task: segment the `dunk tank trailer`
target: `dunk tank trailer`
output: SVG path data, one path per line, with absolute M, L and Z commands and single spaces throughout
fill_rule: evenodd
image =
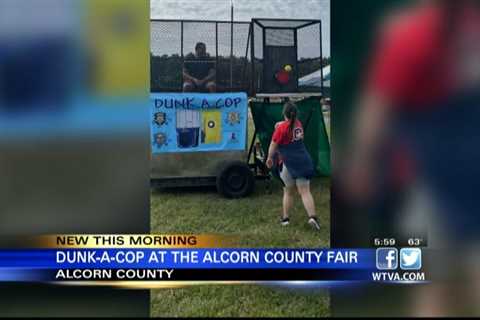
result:
M 299 84 L 299 77 L 311 73 L 322 66 L 320 21 L 306 20 L 286 20 L 254 19 L 250 22 L 202 21 L 188 20 L 152 20 L 151 41 L 151 134 L 152 156 L 151 179 L 153 187 L 215 186 L 222 195 L 233 198 L 244 197 L 253 191 L 256 179 L 266 179 L 270 178 L 264 163 L 265 159 L 257 155 L 267 150 L 274 124 L 278 121 L 278 105 L 269 105 L 270 101 L 264 100 L 273 96 L 287 98 L 297 95 L 303 97 L 322 96 L 322 87 L 302 88 Z M 314 119 L 321 113 L 320 103 L 309 101 L 307 108 L 300 106 L 306 122 L 317 128 L 319 122 Z M 311 130 L 314 151 L 317 152 L 317 131 Z M 255 121 L 254 139 L 250 142 L 248 137 L 249 123 L 252 130 Z M 252 155 L 255 151 L 256 158 L 252 161 Z M 252 110 L 249 114 L 249 100 Z M 324 126 L 322 135 L 326 136 Z
M 253 191 L 255 177 L 247 162 L 248 89 L 250 82 L 246 80 L 248 67 L 248 50 L 250 23 L 244 22 L 153 20 L 151 34 L 151 126 L 152 160 L 151 180 L 154 187 L 200 186 L 216 186 L 221 195 L 234 198 L 246 196 Z

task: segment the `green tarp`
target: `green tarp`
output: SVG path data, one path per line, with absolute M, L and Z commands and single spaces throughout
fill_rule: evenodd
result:
M 320 104 L 318 98 L 312 97 L 295 103 L 299 110 L 299 120 L 303 123 L 305 130 L 305 144 L 315 164 L 318 176 L 330 176 L 331 172 L 330 157 L 330 145 Z M 272 137 L 275 124 L 280 121 L 284 120 L 282 115 L 283 107 L 283 103 L 251 102 L 250 106 L 257 134 L 265 154 L 267 154 L 269 145 Z

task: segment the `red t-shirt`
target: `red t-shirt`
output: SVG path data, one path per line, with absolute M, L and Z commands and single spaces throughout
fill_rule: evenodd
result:
M 301 140 L 303 140 L 304 136 L 304 132 L 302 123 L 297 119 L 293 130 L 290 130 L 290 121 L 284 121 L 277 124 L 272 138 L 272 141 L 280 145 L 284 145 Z
M 480 66 L 480 9 L 467 4 L 460 8 L 454 23 L 447 21 L 449 12 L 445 11 L 442 7 L 435 4 L 430 4 L 414 8 L 397 16 L 392 17 L 382 29 L 368 74 L 368 89 L 380 94 L 388 99 L 392 107 L 401 111 L 414 112 L 429 110 L 442 105 L 443 101 L 463 89 L 477 85 L 479 70 L 472 69 Z M 409 180 L 415 170 L 415 164 L 410 157 L 408 148 L 397 146 L 397 151 L 392 158 L 392 164 L 395 175 L 394 180 L 401 183 Z
M 460 10 L 455 27 L 448 24 L 446 11 L 437 5 L 425 5 L 391 18 L 383 28 L 371 63 L 367 81 L 370 89 L 381 94 L 389 99 L 394 107 L 404 110 L 414 111 L 423 110 L 440 103 L 454 93 L 458 89 L 466 86 L 465 77 L 462 73 L 468 72 L 469 67 L 462 67 L 466 59 L 461 55 L 467 52 L 471 52 L 469 57 L 474 59 L 480 55 L 480 10 L 466 6 Z

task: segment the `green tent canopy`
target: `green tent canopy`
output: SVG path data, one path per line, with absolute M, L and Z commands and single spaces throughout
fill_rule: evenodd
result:
M 305 144 L 315 164 L 317 175 L 322 176 L 330 176 L 331 172 L 330 155 L 330 145 L 320 104 L 319 99 L 315 97 L 311 97 L 295 103 L 299 110 L 299 119 L 302 123 L 305 129 Z M 284 120 L 282 115 L 283 107 L 283 103 L 251 102 L 250 106 L 257 134 L 265 154 L 268 154 L 268 149 L 274 129 L 276 123 Z

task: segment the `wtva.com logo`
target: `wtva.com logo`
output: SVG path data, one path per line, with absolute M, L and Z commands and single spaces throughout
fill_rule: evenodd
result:
M 394 270 L 398 269 L 399 264 L 402 270 L 420 270 L 422 267 L 422 254 L 421 249 L 417 248 L 405 248 L 400 250 L 400 255 L 396 248 L 378 248 L 376 254 L 376 265 L 378 270 Z

